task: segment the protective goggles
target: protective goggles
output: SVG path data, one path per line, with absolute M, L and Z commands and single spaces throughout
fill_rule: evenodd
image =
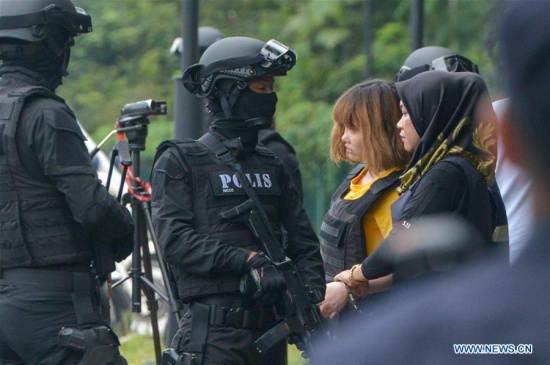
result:
M 265 44 L 260 53 L 264 60 L 260 65 L 265 68 L 269 68 L 273 65 L 278 65 L 287 64 L 287 67 L 290 68 L 296 63 L 297 56 L 295 52 L 285 45 L 278 41 L 274 39 L 272 39 Z
M 407 66 L 402 66 L 396 76 L 396 81 L 404 81 L 409 79 L 420 73 L 431 70 L 439 70 L 449 72 L 471 72 L 479 74 L 478 66 L 468 59 L 459 55 L 450 55 L 435 59 L 430 64 L 426 64 L 415 68 L 411 68 Z
M 445 71 L 452 72 L 470 72 L 479 73 L 477 65 L 468 59 L 462 56 L 458 55 L 454 55 L 450 56 L 441 57 L 436 59 L 431 62 L 432 69 Z

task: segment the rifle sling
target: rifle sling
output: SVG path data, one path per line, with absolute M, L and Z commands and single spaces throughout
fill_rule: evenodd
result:
M 277 241 L 273 232 L 266 213 L 257 195 L 253 189 L 249 181 L 246 177 L 240 165 L 232 155 L 227 147 L 215 136 L 212 133 L 208 132 L 198 140 L 198 141 L 207 147 L 218 158 L 231 168 L 236 174 L 245 192 L 254 205 L 256 211 L 260 218 L 263 225 L 271 239 L 263 240 L 267 250 L 266 254 L 271 254 L 270 260 L 271 259 L 276 262 L 285 260 L 286 256 L 281 248 L 276 243 Z

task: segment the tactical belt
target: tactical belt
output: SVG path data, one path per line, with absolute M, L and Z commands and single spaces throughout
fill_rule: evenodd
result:
M 271 307 L 265 307 L 254 309 L 246 309 L 235 300 L 214 298 L 204 298 L 198 300 L 193 303 L 191 309 L 195 318 L 195 315 L 197 304 L 209 307 L 208 324 L 215 326 L 228 326 L 236 328 L 258 329 L 273 326 L 276 322 L 276 317 Z M 193 317 L 193 323 L 196 321 Z
M 0 285 L 28 285 L 37 286 L 45 289 L 52 290 L 62 291 L 71 293 L 73 303 L 78 325 L 84 325 L 89 323 L 102 322 L 102 318 L 98 310 L 94 306 L 92 302 L 92 293 L 96 292 L 96 295 L 99 297 L 98 289 L 89 272 L 77 272 L 32 268 L 10 268 L 6 269 L 0 269 Z
M 244 309 L 243 300 L 239 298 L 202 298 L 195 301 L 190 304 L 190 309 L 192 313 L 191 335 L 191 339 L 184 352 L 178 356 L 173 349 L 169 349 L 163 353 L 163 358 L 167 364 L 199 365 L 202 364 L 208 331 L 208 325 L 217 326 L 228 326 L 236 328 L 258 329 L 264 327 L 270 327 L 276 323 L 276 318 L 272 309 L 268 308 L 259 308 L 255 310 Z
M 0 285 L 16 285 L 21 284 L 32 285 L 50 289 L 57 289 L 61 291 L 73 291 L 75 286 L 73 273 L 68 271 L 58 271 L 46 269 L 30 268 L 5 268 L 0 270 Z

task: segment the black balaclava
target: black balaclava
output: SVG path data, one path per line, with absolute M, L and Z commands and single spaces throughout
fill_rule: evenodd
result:
M 42 76 L 52 91 L 62 84 L 62 77 L 69 75 L 67 69 L 70 57 L 70 49 L 74 42 L 73 37 L 69 36 L 68 33 L 60 28 L 55 28 L 50 31 L 47 38 L 42 41 L 37 45 L 27 44 L 33 51 L 27 54 L 23 53 L 21 57 L 3 60 L 2 66 L 16 66 L 26 68 Z M 25 50 L 25 44 L 21 45 Z
M 246 121 L 258 118 L 265 118 L 272 119 L 276 110 L 276 105 L 278 100 L 275 92 L 267 94 L 258 93 L 247 87 L 242 91 L 233 108 L 233 114 L 240 117 Z M 271 125 L 262 128 L 269 128 Z
M 402 184 L 398 191 L 402 193 L 435 163 L 446 157 L 453 155 L 460 155 L 468 160 L 488 179 L 493 175 L 496 151 L 496 136 L 494 132 L 495 115 L 487 91 L 487 87 L 479 75 L 468 72 L 452 73 L 441 71 L 427 71 L 405 81 L 396 83 L 398 94 L 409 114 L 412 122 L 421 139 L 407 167 L 407 171 L 401 178 Z M 474 120 L 477 115 L 481 116 L 486 120 Z
M 228 118 L 223 112 L 218 99 L 212 99 L 208 107 L 214 115 L 210 130 L 228 140 L 239 138 L 242 144 L 244 151 L 250 151 L 254 149 L 258 142 L 258 130 L 271 127 L 272 123 L 272 119 L 276 109 L 277 97 L 275 92 L 267 94 L 263 94 L 255 92 L 248 87 L 242 90 L 232 109 L 232 117 Z

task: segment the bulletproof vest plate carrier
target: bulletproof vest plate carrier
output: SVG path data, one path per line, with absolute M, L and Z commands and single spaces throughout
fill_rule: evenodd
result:
M 333 281 L 335 275 L 355 264 L 362 262 L 366 257 L 366 241 L 362 220 L 368 210 L 377 199 L 391 189 L 396 187 L 399 181 L 399 176 L 403 171 L 396 171 L 385 177 L 376 181 L 367 192 L 356 200 L 346 200 L 342 198 L 349 189 L 351 180 L 359 174 L 365 165 L 361 164 L 350 172 L 347 177 L 332 196 L 330 208 L 323 221 L 320 232 L 321 252 L 323 259 L 327 283 Z
M 68 109 L 60 98 L 44 87 L 26 87 L 17 89 L 7 88 L 0 90 L 0 166 L 0 268 L 44 265 L 75 262 L 89 257 L 89 248 L 79 241 L 76 234 L 81 228 L 73 219 L 67 203 L 54 186 L 45 176 L 31 176 L 21 163 L 16 142 L 16 133 L 23 107 L 31 98 L 45 100 L 53 107 L 63 107 Z
M 194 220 L 193 227 L 199 234 L 206 234 L 211 238 L 218 239 L 225 244 L 252 250 L 259 250 L 259 244 L 244 222 L 237 220 L 227 222 L 221 219 L 220 214 L 242 203 L 248 198 L 233 170 L 219 159 L 213 156 L 204 145 L 196 141 L 187 140 L 185 141 L 167 141 L 160 145 L 157 154 L 157 159 L 167 148 L 172 148 L 177 152 L 180 164 L 188 177 L 192 192 Z M 271 150 L 257 146 L 256 153 L 247 155 L 244 159 L 239 161 L 245 174 L 261 200 L 267 214 L 270 217 L 273 229 L 280 239 L 281 233 L 279 222 L 279 208 L 284 182 L 284 169 Z M 179 293 L 182 299 L 218 293 L 238 292 L 241 274 L 232 273 L 209 277 L 195 275 L 185 272 L 183 266 L 172 268 L 178 280 Z

